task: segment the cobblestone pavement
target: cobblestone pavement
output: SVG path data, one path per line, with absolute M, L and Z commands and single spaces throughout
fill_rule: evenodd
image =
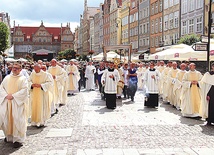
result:
M 137 92 L 134 102 L 122 99 L 117 101 L 117 108 L 113 111 L 105 108 L 105 102 L 101 100 L 98 91 L 82 91 L 74 96 L 68 97 L 68 104 L 59 108 L 59 113 L 48 120 L 45 127 L 39 129 L 29 126 L 27 132 L 27 137 L 23 147 L 16 149 L 12 148 L 11 144 L 5 143 L 3 142 L 4 136 L 0 130 L 0 155 L 5 155 L 9 154 L 16 155 L 83 155 L 144 155 L 162 154 L 203 155 L 214 155 L 214 127 L 204 126 L 205 122 L 202 120 L 187 118 L 182 117 L 180 113 L 170 105 L 166 104 L 162 104 L 156 109 L 147 108 L 143 106 L 144 95 L 140 92 Z

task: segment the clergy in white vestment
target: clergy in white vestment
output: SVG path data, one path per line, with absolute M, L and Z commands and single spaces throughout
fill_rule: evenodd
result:
M 150 68 L 145 72 L 144 79 L 146 87 L 146 97 L 144 105 L 150 107 L 157 107 L 158 105 L 158 94 L 159 92 L 158 87 L 158 83 L 160 78 L 160 74 L 158 70 L 154 68 L 154 64 L 152 61 L 150 64 Z
M 62 94 L 60 99 L 60 103 L 59 106 L 61 106 L 65 105 L 67 101 L 67 97 L 68 85 L 68 75 L 64 67 L 65 67 L 63 64 L 59 63 L 58 65 L 62 68 L 63 74 L 64 75 L 61 81 L 60 80 L 62 87 Z
M 88 64 L 88 66 L 86 66 L 85 74 L 86 82 L 86 90 L 95 90 L 94 74 L 96 73 L 96 69 L 94 65 L 93 67 L 91 60 Z
M 70 60 L 70 65 L 67 66 L 66 70 L 68 77 L 68 94 L 70 95 L 74 95 L 74 93 L 78 91 L 78 83 L 80 79 L 80 74 L 78 68 L 74 63 L 73 60 Z
M 109 68 L 105 70 L 101 78 L 102 84 L 104 85 L 104 89 L 106 100 L 106 107 L 109 109 L 115 109 L 116 107 L 116 97 L 117 89 L 117 85 L 120 79 L 120 77 L 119 73 L 117 69 L 114 69 L 114 63 L 112 62 L 110 62 L 108 66 L 109 66 Z
M 49 100 L 49 104 L 51 107 L 52 109 L 53 97 L 53 89 L 52 89 L 54 86 L 54 80 L 52 76 L 48 71 L 47 73 L 47 66 L 45 65 L 41 65 L 41 69 L 45 72 L 46 72 L 46 73 L 52 81 L 52 86 L 53 86 L 50 90 L 49 88 L 48 94 Z
M 50 75 L 42 70 L 41 69 L 41 65 L 39 64 L 34 64 L 34 69 L 31 74 L 29 78 L 30 94 L 31 113 L 31 125 L 34 126 L 40 127 L 44 126 L 45 122 L 45 121 L 49 119 L 51 115 L 51 104 L 49 101 L 50 96 L 49 95 L 49 90 L 53 88 L 53 81 L 52 77 L 48 76 Z
M 180 100 L 181 96 L 182 84 L 182 80 L 184 75 L 187 71 L 185 70 L 186 66 L 185 62 L 184 64 L 183 62 L 180 66 L 180 70 L 177 72 L 176 77 L 174 81 L 173 91 L 172 91 L 175 96 L 175 103 L 174 105 L 179 111 L 181 103 L 181 98 Z
M 144 68 L 145 64 L 144 63 L 140 63 L 138 68 L 136 72 L 137 73 L 138 83 L 138 89 L 142 90 L 143 88 L 144 90 L 144 84 L 143 80 L 144 74 L 146 70 L 145 66 Z
M 160 61 L 159 63 L 159 67 L 158 65 L 156 69 L 160 72 L 160 74 L 161 76 L 164 69 L 165 69 L 165 65 L 164 61 Z M 164 81 L 160 76 L 159 84 L 158 82 L 159 91 L 159 95 L 161 95 L 162 97 L 163 93 L 163 85 Z
M 201 97 L 202 103 L 200 109 L 200 116 L 205 119 L 206 119 L 207 123 L 207 125 L 212 125 L 213 122 L 214 124 L 214 112 L 213 114 L 214 106 L 214 63 L 212 63 L 211 66 L 211 71 L 205 73 L 200 83 L 201 83 Z
M 168 97 L 167 99 L 168 94 L 168 90 L 167 85 L 168 87 L 167 83 L 168 83 L 167 77 L 168 79 L 168 73 L 172 68 L 172 61 L 168 61 L 167 65 L 163 71 L 162 71 L 161 75 L 161 79 L 163 82 L 163 88 L 162 86 L 163 90 L 162 88 L 163 96 L 163 101 L 165 102 L 169 102 Z
M 122 69 L 118 68 L 118 64 L 116 63 L 115 62 L 114 67 L 117 71 L 118 69 L 119 77 L 120 75 L 120 80 L 118 81 L 117 88 L 117 95 L 116 95 L 118 99 L 122 99 L 121 98 L 123 92 L 124 84 L 124 80 L 123 73 Z
M 61 67 L 57 65 L 57 63 L 56 59 L 52 59 L 50 63 L 51 63 L 51 65 L 48 69 L 48 71 L 52 76 L 54 80 L 54 85 L 52 93 L 53 93 L 53 101 L 51 105 L 51 114 L 54 114 L 58 112 L 58 108 L 61 101 L 61 99 L 60 101 L 62 95 L 63 87 L 61 83 L 61 80 L 63 80 L 64 74 L 64 73 Z
M 124 85 L 123 92 L 124 98 L 127 98 L 128 96 L 128 91 L 127 93 L 128 87 L 128 72 L 129 74 L 128 69 L 128 63 L 125 63 L 122 69 L 121 67 L 121 69 L 123 72 Z
M 202 76 L 202 74 L 194 68 L 196 68 L 196 65 L 193 63 L 192 62 L 189 66 L 189 70 L 190 69 L 187 73 L 185 73 L 182 80 L 182 84 L 181 101 L 181 112 L 183 116 L 188 117 L 198 117 L 199 115 L 199 110 L 201 103 L 201 98 L 200 85 L 199 81 L 201 80 Z
M 168 81 L 167 84 L 168 94 L 167 92 L 168 101 L 169 101 L 171 105 L 175 106 L 176 104 L 175 96 L 173 92 L 174 83 L 176 76 L 176 75 L 179 70 L 177 67 L 177 62 L 173 62 L 172 65 L 172 69 L 168 72 L 167 81 Z
M 21 147 L 24 140 L 26 136 L 27 124 L 27 107 L 26 105 L 28 97 L 28 83 L 27 78 L 20 74 L 21 70 L 21 64 L 17 63 L 14 63 L 12 69 L 12 74 L 7 75 L 2 82 L 1 86 L 0 87 L 0 127 L 3 131 L 5 136 L 5 142 L 13 142 L 13 143 L 14 148 Z

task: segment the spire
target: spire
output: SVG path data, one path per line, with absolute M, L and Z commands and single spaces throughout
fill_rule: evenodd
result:
M 87 0 L 85 0 L 84 5 L 84 10 L 87 10 Z

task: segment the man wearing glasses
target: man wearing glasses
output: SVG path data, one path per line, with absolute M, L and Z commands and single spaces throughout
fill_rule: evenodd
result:
M 20 74 L 22 67 L 21 69 L 21 64 L 17 63 L 14 63 L 12 67 L 12 74 L 10 74 L 4 78 L 0 87 L 0 128 L 2 128 L 4 132 L 5 137 L 4 141 L 7 142 L 12 142 L 14 147 L 16 148 L 21 147 L 24 140 L 26 136 L 27 124 L 26 119 L 27 121 L 26 114 L 26 105 L 28 97 L 28 85 L 27 80 L 24 76 Z

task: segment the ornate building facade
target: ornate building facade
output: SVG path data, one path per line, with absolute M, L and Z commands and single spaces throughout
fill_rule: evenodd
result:
M 58 52 L 62 51 L 66 49 L 74 49 L 74 35 L 71 31 L 70 28 L 70 24 L 68 23 L 66 27 L 54 27 L 45 27 L 42 21 L 39 27 L 17 26 L 16 27 L 14 22 L 14 28 L 11 30 L 13 31 L 12 36 L 12 41 L 14 45 L 14 57 L 17 58 L 24 57 L 28 56 L 29 57 L 33 57 L 35 61 L 36 60 L 40 59 L 49 60 L 57 56 Z

